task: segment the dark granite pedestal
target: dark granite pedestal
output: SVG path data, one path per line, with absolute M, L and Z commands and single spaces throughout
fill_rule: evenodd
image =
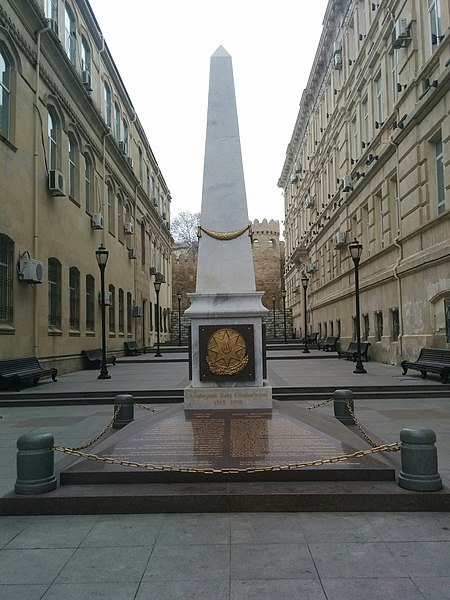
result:
M 97 460 L 79 459 L 60 472 L 60 483 L 64 485 L 225 482 L 304 481 L 391 481 L 395 479 L 395 470 L 376 454 L 323 465 L 302 467 L 303 463 L 349 454 L 369 448 L 368 443 L 353 431 L 335 419 L 321 416 L 307 409 L 274 402 L 273 410 L 229 410 L 185 411 L 178 405 L 157 416 L 148 416 L 130 424 L 88 451 L 102 458 L 106 457 L 138 463 L 147 467 L 111 464 Z

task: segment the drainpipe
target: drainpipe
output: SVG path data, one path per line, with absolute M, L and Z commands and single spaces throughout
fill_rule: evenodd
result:
M 106 248 L 106 236 L 107 222 L 106 199 L 106 190 L 105 192 L 106 184 L 106 138 L 112 134 L 111 128 L 109 126 L 107 132 L 103 136 L 103 150 L 102 165 L 103 175 L 102 173 L 103 181 L 102 206 L 102 212 L 104 220 L 103 237 L 103 244 Z
M 403 259 L 403 249 L 401 243 L 401 229 L 400 200 L 400 188 L 399 165 L 399 147 L 397 143 L 390 138 L 389 143 L 395 146 L 396 163 L 397 193 L 396 204 L 395 208 L 398 216 L 398 225 L 399 229 L 395 238 L 394 239 L 394 243 L 398 249 L 398 254 L 397 259 L 393 267 L 393 272 L 394 276 L 397 281 L 397 292 L 399 316 L 399 334 L 398 338 L 400 357 L 403 353 L 402 337 L 403 339 L 403 308 L 401 282 L 400 278 L 398 274 L 398 269 Z
M 140 179 L 135 186 L 134 194 L 135 198 L 134 215 L 134 222 L 135 226 L 133 236 L 133 247 L 136 248 L 137 231 L 136 224 L 136 217 L 137 197 L 138 199 L 137 191 L 141 184 Z M 133 260 L 133 284 L 134 292 L 133 296 L 136 301 L 137 295 L 137 273 L 136 275 L 137 267 L 137 260 Z M 137 334 L 138 332 L 138 319 L 135 319 L 135 340 L 139 339 L 138 338 Z M 145 331 L 142 332 L 143 346 L 146 347 Z M 143 317 L 143 323 L 145 320 Z
M 36 32 L 37 39 L 36 42 L 37 46 L 36 57 L 36 77 L 34 106 L 35 110 L 34 127 L 33 179 L 33 206 L 34 220 L 33 229 L 33 255 L 37 260 L 39 247 L 38 243 L 39 233 L 39 194 L 38 190 L 39 178 L 39 150 L 40 130 L 42 123 L 39 108 L 40 80 L 41 41 L 41 34 L 51 29 L 48 26 Z M 39 333 L 38 320 L 39 316 L 38 303 L 38 286 L 34 284 L 33 289 L 34 318 L 33 329 L 33 339 L 34 355 L 38 357 L 39 341 Z

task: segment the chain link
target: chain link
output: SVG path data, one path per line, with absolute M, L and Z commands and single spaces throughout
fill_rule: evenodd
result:
M 153 409 L 141 404 L 139 404 L 135 402 L 136 403 L 134 403 L 136 407 L 143 409 L 150 412 L 156 413 L 159 412 L 155 409 Z
M 111 428 L 118 413 L 122 405 L 118 405 L 114 413 L 112 418 L 107 424 L 101 432 L 99 433 L 93 438 L 84 444 L 80 446 L 72 448 L 74 449 L 72 450 L 82 450 L 91 446 L 97 441 L 106 433 L 109 428 Z
M 334 400 L 334 398 L 330 398 L 320 402 L 314 405 L 307 407 L 308 409 L 309 410 L 317 408 L 330 402 Z

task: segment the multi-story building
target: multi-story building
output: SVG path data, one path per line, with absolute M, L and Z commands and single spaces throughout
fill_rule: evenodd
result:
M 95 252 L 101 244 L 110 252 L 105 272 L 107 345 L 109 351 L 122 352 L 124 340 L 134 339 L 140 344 L 151 345 L 155 336 L 156 298 L 152 273 L 159 272 L 166 276 L 159 295 L 160 330 L 167 331 L 171 297 L 171 276 L 170 193 L 147 138 L 87 0 L 6 0 L 0 7 L 0 358 L 9 358 L 33 355 L 64 372 L 81 367 L 80 350 L 101 347 L 100 273 Z
M 449 2 L 441 0 L 329 0 L 325 16 L 323 31 L 306 88 L 303 94 L 279 183 L 284 190 L 286 257 L 285 273 L 288 305 L 292 307 L 295 321 L 299 329 L 304 318 L 303 293 L 300 279 L 305 273 L 308 278 L 307 312 L 308 330 L 320 332 L 320 336 L 340 335 L 342 347 L 355 338 L 356 322 L 354 266 L 347 246 L 356 237 L 363 247 L 359 268 L 361 328 L 362 339 L 370 342 L 371 356 L 381 362 L 398 364 L 401 358 L 414 358 L 422 346 L 449 347 L 450 341 L 450 116 L 450 57 Z

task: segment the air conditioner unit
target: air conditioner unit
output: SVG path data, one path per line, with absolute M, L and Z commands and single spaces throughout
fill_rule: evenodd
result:
M 307 273 L 313 273 L 315 270 L 315 265 L 312 263 L 307 263 L 305 267 Z
M 166 212 L 163 212 L 162 215 L 162 219 L 165 220 L 166 220 Z
M 348 192 L 353 190 L 353 183 L 351 178 L 349 175 L 345 175 L 341 181 L 341 188 L 343 192 Z
M 52 193 L 53 196 L 65 196 L 65 180 L 63 175 L 60 171 L 54 170 L 50 170 L 49 173 L 48 183 L 49 189 Z
M 57 36 L 59 35 L 59 29 L 57 20 L 52 18 L 48 18 L 47 21 L 48 26 L 53 33 Z
M 30 258 L 25 257 L 21 257 L 19 260 L 18 272 L 19 280 L 24 281 L 28 283 L 42 283 L 43 277 L 43 263 L 37 260 Z
M 81 75 L 82 79 L 82 83 L 83 85 L 88 91 L 92 91 L 91 80 L 91 75 L 89 71 L 87 70 L 83 70 Z
M 133 224 L 130 222 L 125 222 L 124 225 L 124 231 L 125 235 L 132 235 L 133 233 Z
M 335 55 L 342 52 L 342 43 L 339 41 L 335 41 L 334 44 L 334 50 L 333 54 Z
M 123 153 L 122 154 L 126 155 L 127 153 L 126 143 L 122 140 L 121 139 L 118 143 L 119 150 Z
M 291 175 L 289 180 L 291 184 L 297 183 L 298 179 L 298 177 L 295 173 Z
M 129 248 L 128 251 L 129 259 L 137 259 L 137 254 L 136 249 L 132 248 Z
M 156 207 L 158 206 L 157 198 L 155 196 L 153 199 L 153 206 Z
M 103 217 L 101 213 L 94 213 L 91 220 L 92 228 L 96 230 L 100 230 L 103 229 Z
M 410 39 L 410 34 L 408 26 L 407 19 L 403 17 L 396 20 L 392 35 L 392 48 L 398 48 L 403 47 Z
M 314 197 L 310 196 L 306 196 L 304 203 L 305 207 L 308 208 L 313 208 L 315 205 L 315 201 Z
M 142 317 L 143 315 L 143 310 L 141 306 L 137 305 L 136 304 L 133 308 L 133 317 Z
M 127 162 L 131 169 L 132 167 L 133 169 L 133 161 L 131 157 L 127 156 L 126 159 Z
M 152 276 L 156 275 L 156 267 L 152 266 L 148 268 L 150 269 L 149 270 L 150 276 Z
M 105 291 L 104 294 L 104 305 L 107 306 L 112 306 L 112 293 L 109 291 Z M 101 293 L 100 291 L 98 295 L 98 300 L 100 305 L 102 304 L 102 300 Z
M 342 54 L 340 53 L 336 53 L 333 58 L 334 66 L 335 69 L 340 70 L 342 69 Z
M 335 233 L 334 241 L 334 245 L 335 247 L 339 247 L 346 246 L 346 232 L 344 231 L 339 231 Z

